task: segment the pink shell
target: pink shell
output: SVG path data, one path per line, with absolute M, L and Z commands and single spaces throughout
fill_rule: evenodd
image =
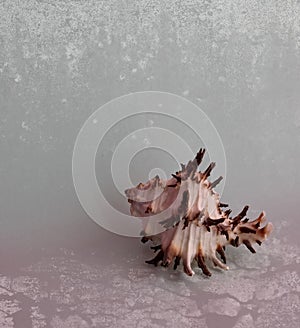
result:
M 240 213 L 234 217 L 230 216 L 231 210 L 222 210 L 229 205 L 220 203 L 219 194 L 212 189 L 221 181 L 222 177 L 213 182 L 207 180 L 216 163 L 211 163 L 204 172 L 197 171 L 198 166 L 201 162 L 205 152 L 204 148 L 200 150 L 193 161 L 189 161 L 187 165 L 182 165 L 182 169 L 166 181 L 162 180 L 157 176 L 144 184 L 141 183 L 135 187 L 125 191 L 128 201 L 131 205 L 130 209 L 133 216 L 143 217 L 144 234 L 143 243 L 151 239 L 154 244 L 153 249 L 159 253 L 151 260 L 146 262 L 156 266 L 160 263 L 164 266 L 169 266 L 173 261 L 175 270 L 182 259 L 184 271 L 187 275 L 193 275 L 192 263 L 195 259 L 205 275 L 211 275 L 206 262 L 211 262 L 214 266 L 227 270 L 226 259 L 224 251 L 227 244 L 236 247 L 243 244 L 254 254 L 253 243 L 261 244 L 271 232 L 273 227 L 271 223 L 261 226 L 265 221 L 265 212 L 261 213 L 257 219 L 250 221 L 246 216 L 248 206 L 244 207 Z M 170 214 L 165 220 L 160 222 L 165 228 L 164 232 L 156 233 L 150 216 L 161 213 L 167 210 Z

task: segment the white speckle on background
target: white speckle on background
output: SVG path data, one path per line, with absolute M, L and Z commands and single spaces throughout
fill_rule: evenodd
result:
M 30 131 L 31 130 L 29 126 L 27 125 L 25 121 L 22 121 L 21 125 L 23 129 L 27 130 L 25 131 Z
M 14 79 L 15 82 L 17 83 L 21 81 L 22 79 L 21 75 L 19 74 L 18 73 Z
M 207 305 L 203 307 L 204 311 L 206 311 L 210 313 L 214 313 L 233 317 L 233 316 L 237 316 L 240 309 L 240 303 L 233 299 L 228 297 L 224 298 L 220 298 L 212 300 L 209 300 Z
M 87 328 L 91 327 L 89 325 L 84 319 L 77 315 L 70 315 L 65 319 L 58 316 L 55 316 L 51 321 L 51 327 L 56 328 Z
M 150 142 L 149 138 L 144 138 L 143 141 L 143 143 L 147 146 L 151 145 L 151 140 Z
M 248 314 L 239 318 L 237 322 L 234 326 L 233 328 L 255 328 L 254 320 L 250 314 Z

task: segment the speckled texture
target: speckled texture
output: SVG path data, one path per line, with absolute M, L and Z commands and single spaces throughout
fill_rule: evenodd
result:
M 279 254 L 276 250 L 276 237 L 268 248 L 263 246 L 260 251 L 260 259 L 243 255 L 246 261 L 244 265 L 236 265 L 235 257 L 244 258 L 234 248 L 229 254 L 229 260 L 232 270 L 225 274 L 217 270 L 212 278 L 206 279 L 196 268 L 197 274 L 191 279 L 177 271 L 171 272 L 163 268 L 157 269 L 140 264 L 141 256 L 134 257 L 129 255 L 127 260 L 122 260 L 117 264 L 102 265 L 98 263 L 99 255 L 94 254 L 87 259 L 82 257 L 79 252 L 71 252 L 66 249 L 60 249 L 54 257 L 45 257 L 32 265 L 23 268 L 17 276 L 0 276 L 0 293 L 1 297 L 0 308 L 0 324 L 5 327 L 92 327 L 213 327 L 222 323 L 222 327 L 296 327 L 298 323 L 300 283 L 299 272 L 292 268 L 295 263 L 300 264 L 299 247 L 283 246 Z M 278 264 L 282 267 L 279 273 Z
M 288 0 L 235 0 L 133 1 L 59 0 L 37 1 L 5 0 L 0 2 L 0 180 L 0 213 L 1 217 L 0 238 L 1 271 L 0 280 L 0 327 L 126 327 L 130 324 L 139 327 L 217 327 L 297 327 L 299 323 L 299 248 L 297 219 L 299 215 L 297 199 L 299 194 L 300 122 L 300 3 Z M 129 92 L 146 90 L 168 91 L 185 97 L 200 106 L 214 123 L 224 143 L 228 165 L 227 182 L 222 199 L 230 199 L 235 213 L 246 198 L 254 208 L 252 218 L 263 208 L 275 226 L 275 236 L 248 262 L 248 253 L 232 251 L 229 263 L 232 270 L 227 274 L 216 273 L 209 282 L 199 273 L 192 280 L 163 269 L 155 270 L 142 264 L 147 251 L 134 240 L 127 240 L 109 234 L 93 223 L 82 210 L 74 192 L 71 173 L 71 155 L 76 135 L 87 117 L 107 101 Z M 108 244 L 110 249 L 104 259 L 103 251 Z
M 297 1 L 155 1 L 111 1 L 3 1 L 0 6 L 1 18 L 1 95 L 1 138 L 6 145 L 17 139 L 18 145 L 35 145 L 45 151 L 54 150 L 73 141 L 74 135 L 86 117 L 101 105 L 117 96 L 133 91 L 150 90 L 168 91 L 185 96 L 203 108 L 214 122 L 224 141 L 229 160 L 246 144 L 250 152 L 240 155 L 246 171 L 255 163 L 251 157 L 257 156 L 264 159 L 263 165 L 274 166 L 272 171 L 263 166 L 262 185 L 276 187 L 271 183 L 273 170 L 277 172 L 278 178 L 291 188 L 295 188 L 294 179 L 285 179 L 282 166 L 288 167 L 291 175 L 296 175 L 300 125 L 299 102 L 299 81 L 300 9 Z M 277 144 L 282 147 L 276 157 L 270 144 Z M 239 136 L 241 142 L 237 144 L 234 140 Z M 243 132 L 240 136 L 241 124 Z

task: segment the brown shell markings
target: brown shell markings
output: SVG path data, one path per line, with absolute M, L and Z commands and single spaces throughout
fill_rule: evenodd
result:
M 125 191 L 130 207 L 131 215 L 142 218 L 144 228 L 142 242 L 150 240 L 154 243 L 153 249 L 158 253 L 153 259 L 145 262 L 156 266 L 160 263 L 164 266 L 168 266 L 172 263 L 175 270 L 182 259 L 184 271 L 187 275 L 193 275 L 192 263 L 195 259 L 205 275 L 211 275 L 206 262 L 210 262 L 216 267 L 227 270 L 225 251 L 227 244 L 237 247 L 243 244 L 254 254 L 253 244 L 260 244 L 269 236 L 273 227 L 271 223 L 261 226 L 266 220 L 264 211 L 254 220 L 250 221 L 246 216 L 249 206 L 245 206 L 239 214 L 232 218 L 230 209 L 224 210 L 229 205 L 221 203 L 219 194 L 214 191 L 214 187 L 221 181 L 222 176 L 213 182 L 207 180 L 216 163 L 212 162 L 204 172 L 196 171 L 203 158 L 205 150 L 201 148 L 194 160 L 190 161 L 185 165 L 181 164 L 181 171 L 177 172 L 168 180 L 162 180 L 157 176 L 144 184 L 142 183 Z M 157 233 L 151 220 L 152 215 L 165 212 L 169 213 L 167 218 L 159 223 L 164 227 L 164 231 Z

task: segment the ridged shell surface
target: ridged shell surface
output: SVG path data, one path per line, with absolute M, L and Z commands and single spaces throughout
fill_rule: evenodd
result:
M 241 212 L 235 216 L 231 216 L 231 209 L 225 209 L 229 206 L 220 202 L 219 194 L 214 191 L 214 187 L 221 181 L 222 176 L 211 183 L 208 178 L 216 163 L 211 163 L 204 172 L 198 171 L 198 167 L 205 153 L 205 149 L 200 149 L 194 160 L 190 161 L 185 165 L 181 164 L 181 169 L 168 180 L 162 180 L 157 176 L 145 183 L 141 183 L 135 187 L 125 190 L 130 205 L 131 215 L 142 218 L 143 226 L 143 243 L 151 240 L 153 244 L 152 248 L 157 254 L 153 259 L 145 262 L 156 266 L 160 263 L 164 266 L 168 266 L 172 263 L 175 270 L 182 260 L 184 272 L 188 275 L 193 275 L 192 263 L 195 261 L 202 270 L 205 275 L 211 276 L 209 266 L 214 266 L 228 271 L 225 254 L 225 246 L 230 245 L 236 247 L 244 244 L 252 253 L 256 253 L 253 244 L 260 245 L 272 231 L 272 223 L 262 226 L 266 220 L 264 211 L 255 220 L 249 220 L 246 216 L 249 207 L 245 206 Z M 156 224 L 152 219 L 153 216 L 160 213 L 167 216 L 158 223 L 165 229 L 157 233 Z

